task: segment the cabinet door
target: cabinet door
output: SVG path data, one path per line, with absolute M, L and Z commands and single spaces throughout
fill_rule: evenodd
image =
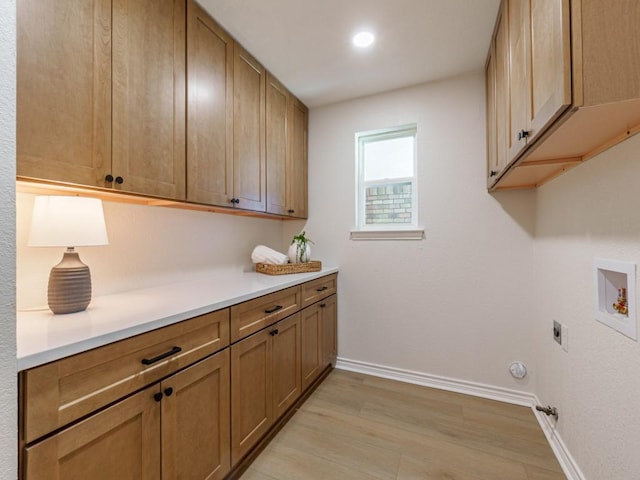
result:
M 302 326 L 301 330 L 302 338 L 302 360 L 301 364 L 302 374 L 302 387 L 303 391 L 307 389 L 319 375 L 323 369 L 321 341 L 322 337 L 322 314 L 320 304 L 315 304 L 302 311 Z
M 287 213 L 292 216 L 299 218 L 307 218 L 308 214 L 308 191 L 307 187 L 308 177 L 307 171 L 308 167 L 308 145 L 307 141 L 308 133 L 308 111 L 305 105 L 301 103 L 297 98 L 291 96 L 291 107 L 289 117 L 289 153 L 287 175 L 288 206 Z
M 111 0 L 72 0 L 61 2 L 50 0 L 21 0 L 17 5 L 17 174 L 21 176 L 96 186 L 102 186 L 105 174 L 111 166 Z
M 176 199 L 185 199 L 185 0 L 113 0 L 113 59 L 112 63 L 113 73 L 113 135 L 112 176 L 123 178 L 123 183 L 113 185 L 121 190 Z
M 287 201 L 287 180 L 288 168 L 287 161 L 288 153 L 288 131 L 287 126 L 289 98 L 290 95 L 281 83 L 276 80 L 272 75 L 268 73 L 266 89 L 266 156 L 267 178 L 267 212 L 286 216 L 288 210 Z
M 270 329 L 266 329 L 231 346 L 231 451 L 232 465 L 237 464 L 269 429 L 273 423 L 272 406 L 271 338 Z
M 531 76 L 532 80 L 531 91 L 531 138 L 535 138 L 541 132 L 571 104 L 571 68 L 569 0 L 530 0 L 531 34 Z
M 167 480 L 179 478 L 209 480 L 223 479 L 230 469 L 230 364 L 229 349 L 225 350 L 194 365 L 162 382 L 161 389 L 164 396 L 162 400 L 162 478 Z
M 497 142 L 497 131 L 498 127 L 496 117 L 496 68 L 495 41 L 491 46 L 485 72 L 486 94 L 487 153 L 487 186 L 491 187 L 495 182 L 498 171 Z
M 332 295 L 320 303 L 322 311 L 322 365 L 325 367 L 330 364 L 335 365 L 337 354 L 337 295 Z
M 300 312 L 277 323 L 270 332 L 275 332 L 273 336 L 273 357 L 272 361 L 273 383 L 273 414 L 274 420 L 280 417 L 297 399 L 301 393 L 301 376 L 300 372 L 301 358 L 301 333 Z
M 237 201 L 235 204 L 238 208 L 265 212 L 266 206 L 265 142 L 265 70 L 256 60 L 237 44 L 234 44 L 234 126 L 233 131 L 234 175 L 233 184 L 234 196 Z
M 529 14 L 530 0 L 508 0 L 509 59 L 509 87 L 510 109 L 508 142 L 509 160 L 514 159 L 526 146 L 530 128 L 530 112 L 531 78 L 529 70 L 529 64 L 531 48 L 530 43 L 530 18 Z
M 307 218 L 307 146 L 308 116 L 307 108 L 269 73 L 267 78 L 266 105 L 266 120 L 267 212 L 303 218 Z
M 81 480 L 91 479 L 96 480 L 158 480 L 160 476 L 160 403 L 154 399 L 154 393 L 158 393 L 158 387 L 153 387 L 142 391 L 87 419 L 29 447 L 25 450 L 25 480 L 46 480 L 50 479 Z
M 194 202 L 216 205 L 229 206 L 229 199 L 233 197 L 233 39 L 193 0 L 189 0 L 188 7 L 187 36 L 187 71 L 188 99 L 187 116 L 187 199 Z
M 508 32 L 508 25 L 506 13 L 507 3 L 505 1 L 498 22 L 495 40 L 495 90 L 496 96 L 495 100 L 496 110 L 496 161 L 495 170 L 497 177 L 502 172 L 509 162 L 508 151 L 509 127 L 509 55 Z

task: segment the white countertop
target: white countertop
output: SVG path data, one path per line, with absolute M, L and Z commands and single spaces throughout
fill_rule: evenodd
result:
M 17 312 L 17 370 L 23 370 L 187 319 L 223 308 L 330 274 L 339 272 L 337 268 L 324 268 L 318 272 L 272 276 L 253 272 L 220 271 L 198 277 L 189 281 L 95 297 L 85 312 L 55 316 L 49 309 Z

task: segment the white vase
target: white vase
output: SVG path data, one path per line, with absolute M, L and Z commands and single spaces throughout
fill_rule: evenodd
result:
M 309 262 L 311 257 L 310 246 L 309 244 L 306 244 L 303 249 L 300 244 L 294 241 L 289 247 L 288 251 L 288 255 L 290 263 L 305 263 Z

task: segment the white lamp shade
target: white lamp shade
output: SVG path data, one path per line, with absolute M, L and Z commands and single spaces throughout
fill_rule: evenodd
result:
M 101 199 L 73 196 L 36 196 L 32 217 L 32 221 L 28 245 L 36 247 L 69 247 L 107 245 L 108 241 Z

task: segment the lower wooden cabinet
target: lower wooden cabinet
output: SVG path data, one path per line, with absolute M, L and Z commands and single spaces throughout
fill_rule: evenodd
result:
M 276 333 L 273 337 L 272 353 L 273 401 L 273 416 L 275 420 L 286 412 L 291 405 L 298 399 L 302 391 L 302 386 L 300 370 L 301 360 L 301 329 L 300 312 L 277 323 Z
M 169 378 L 161 383 L 162 404 L 162 479 L 201 479 L 214 480 L 223 479 L 230 469 L 230 383 L 230 371 L 229 350 L 227 349 L 200 362 Z
M 103 480 L 165 480 L 182 478 L 215 480 L 224 478 L 230 469 L 229 439 L 229 350 L 225 349 L 160 382 L 137 393 L 25 449 L 25 478 L 29 480 L 52 479 L 78 480 L 82 479 Z
M 301 353 L 300 336 L 300 313 L 297 313 L 231 346 L 231 391 L 232 413 L 231 446 L 232 465 L 238 463 L 268 431 L 276 419 L 290 407 L 301 394 L 300 364 Z
M 271 330 L 265 329 L 231 346 L 231 401 L 232 405 L 231 450 L 232 464 L 236 464 L 267 431 L 271 425 L 273 419 L 271 398 L 272 392 L 271 365 Z
M 319 376 L 323 369 L 322 358 L 322 310 L 319 302 L 309 307 L 305 308 L 302 312 L 302 366 L 301 364 L 303 390 L 312 384 L 315 379 Z
M 154 384 L 228 346 L 229 342 L 229 309 L 222 309 L 65 358 L 21 372 L 21 382 L 25 397 L 21 406 L 22 422 L 21 438 L 27 445 L 48 434 L 89 415 L 141 389 Z
M 332 274 L 223 309 L 20 372 L 20 479 L 109 480 L 220 480 L 238 475 L 263 439 L 276 429 L 330 364 L 335 364 L 337 349 L 337 328 L 336 274 Z M 233 326 L 232 342 L 229 347 L 229 323 Z
M 337 355 L 337 295 L 333 294 L 320 303 L 322 315 L 322 350 L 323 368 L 330 364 L 335 366 Z
M 113 406 L 26 449 L 25 456 L 25 478 L 29 480 L 43 480 L 54 479 L 77 480 L 85 479 L 156 480 L 160 478 L 161 464 L 160 455 L 161 404 L 154 399 L 154 395 L 160 393 L 160 386 L 156 385 L 122 401 Z
M 334 294 L 302 310 L 302 326 L 301 330 L 302 338 L 302 361 L 301 365 L 302 377 L 302 387 L 303 391 L 311 385 L 329 364 L 335 364 L 337 353 L 337 296 Z

